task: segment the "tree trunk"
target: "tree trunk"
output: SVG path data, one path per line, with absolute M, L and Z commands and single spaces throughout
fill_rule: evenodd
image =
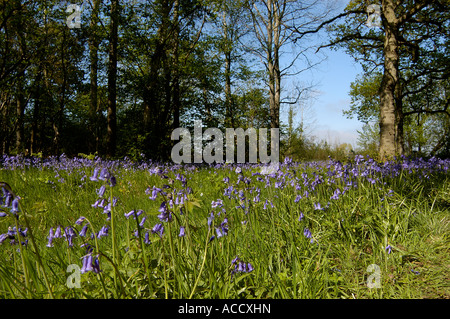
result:
M 24 118 L 25 104 L 26 106 L 24 93 L 23 88 L 24 90 L 24 79 L 25 73 L 22 67 L 17 78 L 17 83 L 16 108 L 17 123 L 16 132 L 16 145 L 17 153 L 19 154 L 24 152 Z
M 397 136 L 399 132 L 398 126 L 403 124 L 402 120 L 398 118 L 402 111 L 397 108 L 402 106 L 397 100 L 401 97 L 396 97 L 395 94 L 399 84 L 399 69 L 398 71 L 399 61 L 398 30 L 397 20 L 393 0 L 383 0 L 382 4 L 382 8 L 385 19 L 384 63 L 384 70 L 382 82 L 380 90 L 380 136 L 379 159 L 382 160 L 386 157 L 391 158 L 396 155 L 399 155 L 403 152 L 402 147 L 396 147 L 399 140 Z
M 90 57 L 90 91 L 89 126 L 89 130 L 92 138 L 89 142 L 89 151 L 99 152 L 99 127 L 100 126 L 98 96 L 98 51 L 99 45 L 97 32 L 97 28 L 99 5 L 99 0 L 94 0 L 93 9 L 91 17 L 90 26 L 89 51 Z
M 278 9 L 278 4 L 273 5 L 273 16 L 274 24 L 273 28 L 274 40 L 273 38 L 274 43 L 273 52 L 274 68 L 275 90 L 275 94 L 274 98 L 275 102 L 274 113 L 274 121 L 271 126 L 273 128 L 279 128 L 279 118 L 281 99 L 281 74 L 279 62 L 279 51 L 281 46 L 280 41 L 281 26 L 282 22 L 282 18 Z
M 117 67 L 117 53 L 118 31 L 118 4 L 119 6 L 118 0 L 111 0 L 111 22 L 110 31 L 109 54 L 108 77 L 108 99 L 107 122 L 107 155 L 111 157 L 115 155 L 116 151 L 117 135 L 116 103 L 116 89 Z
M 180 75 L 179 68 L 179 35 L 180 31 L 179 22 L 179 0 L 174 0 L 174 11 L 173 16 L 174 30 L 175 28 L 174 35 L 174 41 L 173 64 L 173 102 L 173 129 L 180 127 L 180 110 L 181 106 L 180 99 L 180 86 L 179 79 Z

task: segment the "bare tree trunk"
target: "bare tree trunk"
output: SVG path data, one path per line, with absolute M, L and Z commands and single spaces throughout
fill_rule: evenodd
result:
M 397 19 L 395 13 L 394 0 L 382 0 L 382 8 L 386 23 L 385 29 L 386 31 L 384 45 L 384 71 L 380 93 L 380 141 L 379 156 L 381 161 L 386 157 L 390 158 L 396 155 L 397 151 L 402 151 L 402 148 L 396 147 L 398 128 L 395 128 L 399 123 L 395 116 L 399 114 L 397 99 L 400 98 L 395 96 L 396 89 L 398 88 L 399 74 L 398 68 L 399 64 L 399 50 L 397 34 Z
M 174 22 L 174 35 L 173 68 L 173 103 L 174 111 L 173 115 L 174 117 L 173 124 L 173 128 L 176 128 L 180 126 L 180 110 L 181 106 L 180 99 L 180 86 L 179 79 L 180 75 L 179 68 L 179 35 L 180 31 L 179 22 L 179 0 L 175 0 L 174 3 L 173 24 Z
M 233 128 L 234 126 L 234 117 L 232 107 L 231 84 L 231 54 L 228 50 L 227 52 L 225 52 L 225 91 L 225 127 L 228 127 Z
M 90 101 L 89 118 L 90 122 L 89 124 L 90 128 L 89 129 L 93 140 L 88 143 L 90 143 L 89 148 L 90 151 L 94 149 L 97 153 L 99 150 L 99 125 L 100 127 L 98 96 L 98 51 L 99 45 L 97 31 L 97 27 L 99 7 L 99 0 L 94 0 L 93 7 L 90 24 L 89 52 L 90 56 Z M 96 145 L 91 145 L 93 141 Z
M 16 145 L 17 153 L 23 153 L 24 149 L 24 112 L 26 103 L 25 102 L 25 98 L 23 88 L 24 90 L 24 74 L 25 74 L 22 68 L 19 73 L 20 73 L 17 79 L 18 87 L 17 86 L 16 107 L 17 124 L 16 129 Z
M 116 95 L 117 61 L 118 26 L 118 16 L 119 12 L 118 9 L 119 4 L 118 0 L 111 0 L 111 20 L 110 33 L 109 54 L 108 77 L 108 101 L 107 124 L 107 156 L 114 156 L 116 152 L 117 134 L 116 104 Z

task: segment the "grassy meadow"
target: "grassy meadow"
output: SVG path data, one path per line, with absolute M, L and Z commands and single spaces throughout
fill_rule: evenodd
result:
M 287 159 L 272 174 L 261 174 L 261 166 L 251 164 L 185 165 L 167 165 L 143 161 L 138 163 L 126 159 L 110 161 L 90 157 L 68 158 L 63 156 L 46 159 L 4 155 L 0 163 L 0 299 L 41 298 L 225 298 L 289 299 L 299 298 L 449 298 L 450 234 L 450 160 L 401 158 L 381 163 L 367 157 L 357 156 L 345 162 L 333 161 L 295 163 Z

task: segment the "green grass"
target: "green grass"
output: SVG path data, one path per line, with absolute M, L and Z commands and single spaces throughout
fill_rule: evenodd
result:
M 404 169 L 394 177 L 371 172 L 368 176 L 379 180 L 374 183 L 361 174 L 368 166 L 359 166 L 359 176 L 351 175 L 353 185 L 338 199 L 330 199 L 336 188 L 344 189 L 347 183 L 339 176 L 329 176 L 333 169 L 325 163 L 314 165 L 282 165 L 284 174 L 278 178 L 262 177 L 264 181 L 257 181 L 257 168 L 243 167 L 243 177 L 249 179 L 237 182 L 240 175 L 227 165 L 218 168 L 168 169 L 164 177 L 136 167 L 128 168 L 118 165 L 109 171 L 118 179 L 115 187 L 107 185 L 104 198 L 118 197 L 118 201 L 112 212 L 113 226 L 101 209 L 90 206 L 98 199 L 96 192 L 104 182 L 91 180 L 93 164 L 75 168 L 34 168 L 0 169 L 0 181 L 6 182 L 20 199 L 21 209 L 17 222 L 20 228 L 26 228 L 25 216 L 36 241 L 36 249 L 29 238 L 27 246 L 11 245 L 7 239 L 0 246 L 0 298 L 183 298 L 449 298 L 450 179 L 447 171 L 433 172 L 424 177 L 424 169 Z M 46 247 L 50 228 L 73 226 L 79 232 L 83 225 L 74 224 L 81 215 L 91 222 L 87 234 L 109 225 L 109 235 L 100 238 L 76 237 L 71 248 L 65 238 L 54 238 L 52 247 Z M 70 264 L 81 266 L 86 250 L 82 243 L 89 243 L 94 257 L 98 256 L 101 273 L 87 272 L 80 276 L 80 288 L 69 288 L 66 281 L 72 273 L 66 271 Z M 176 174 L 183 174 L 191 190 L 184 204 L 172 208 L 172 222 L 161 222 L 158 218 L 161 201 L 168 201 L 171 191 L 185 189 Z M 378 264 L 380 288 L 368 288 L 368 279 L 373 273 L 366 271 L 370 264 Z M 9 215 L 0 219 L 0 235 L 15 225 L 15 218 L 7 207 L 2 209 Z M 159 194 L 155 200 L 149 199 L 146 188 L 169 186 L 166 197 Z M 254 269 L 250 272 L 236 272 L 232 261 L 237 257 L 245 264 L 251 263 Z M 218 238 L 216 230 L 227 217 L 229 234 Z M 161 238 L 150 231 L 158 222 L 164 225 L 164 234 Z M 137 220 L 123 216 L 134 209 L 145 211 Z M 225 188 L 231 185 L 238 191 L 231 199 L 224 195 Z M 212 208 L 211 201 L 223 199 L 223 207 Z M 137 225 L 144 216 L 148 217 L 142 229 Z M 311 231 L 312 239 L 304 236 L 305 227 Z M 185 227 L 185 237 L 179 237 L 180 226 Z M 149 232 L 151 244 L 145 243 L 145 232 Z M 214 215 L 210 228 L 207 223 L 212 211 Z M 253 201 L 259 189 L 260 202 Z M 326 209 L 315 210 L 316 202 Z M 239 190 L 245 196 L 245 200 L 240 199 Z M 311 184 L 316 178 L 317 182 L 313 190 Z M 224 183 L 224 177 L 229 177 L 229 183 Z M 304 185 L 305 175 L 310 180 Z M 303 196 L 297 203 L 297 195 Z

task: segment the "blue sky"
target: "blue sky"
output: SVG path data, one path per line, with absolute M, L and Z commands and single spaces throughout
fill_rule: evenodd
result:
M 361 130 L 363 124 L 356 119 L 348 119 L 344 116 L 342 110 L 349 109 L 350 103 L 350 98 L 349 94 L 351 82 L 355 81 L 358 74 L 362 74 L 362 68 L 350 55 L 346 54 L 344 50 L 333 50 L 326 48 L 319 51 L 328 58 L 312 69 L 299 75 L 294 78 L 286 78 L 284 84 L 285 90 L 296 81 L 302 83 L 311 81 L 318 85 L 312 88 L 316 92 L 315 97 L 311 102 L 309 118 L 313 123 L 310 130 L 310 135 L 315 136 L 316 141 L 324 139 L 333 145 L 335 144 L 348 143 L 356 147 L 358 136 L 357 130 Z M 309 39 L 312 45 L 317 45 L 328 43 L 327 37 L 325 33 L 317 37 Z M 348 1 L 336 0 L 336 13 L 341 13 Z M 287 123 L 287 108 L 281 109 L 281 122 Z M 302 62 L 300 58 L 294 65 L 301 65 Z M 296 51 L 295 46 L 291 50 Z M 289 53 L 286 61 L 289 61 Z
M 363 124 L 355 119 L 349 119 L 343 114 L 343 110 L 348 109 L 350 104 L 350 85 L 362 71 L 360 65 L 354 62 L 353 58 L 342 51 L 336 51 L 324 49 L 323 52 L 328 58 L 312 69 L 300 74 L 294 78 L 288 77 L 283 81 L 284 94 L 288 94 L 289 88 L 295 83 L 307 83 L 312 82 L 315 84 L 312 89 L 314 93 L 315 98 L 305 101 L 309 106 L 305 112 L 305 125 L 310 127 L 307 131 L 310 136 L 314 136 L 316 142 L 321 140 L 325 140 L 332 145 L 346 143 L 350 144 L 355 148 L 357 144 L 358 135 L 357 130 L 360 130 Z M 280 116 L 282 123 L 287 123 L 287 113 L 288 107 L 282 107 Z M 298 113 L 294 120 L 294 126 L 298 126 L 300 121 L 300 116 Z M 293 109 L 299 111 L 299 106 L 295 105 Z M 301 61 L 295 64 L 301 64 Z
M 320 65 L 315 73 L 318 78 L 319 85 L 317 89 L 321 92 L 313 105 L 316 117 L 316 123 L 314 133 L 319 139 L 325 139 L 329 142 L 334 143 L 351 143 L 355 148 L 358 135 L 357 130 L 361 129 L 362 123 L 355 119 L 349 119 L 344 115 L 342 111 L 349 108 L 350 102 L 350 98 L 349 93 L 350 89 L 350 85 L 362 71 L 360 65 L 355 62 L 352 57 L 341 51 L 333 51 L 329 50 L 326 52 L 328 59 Z

